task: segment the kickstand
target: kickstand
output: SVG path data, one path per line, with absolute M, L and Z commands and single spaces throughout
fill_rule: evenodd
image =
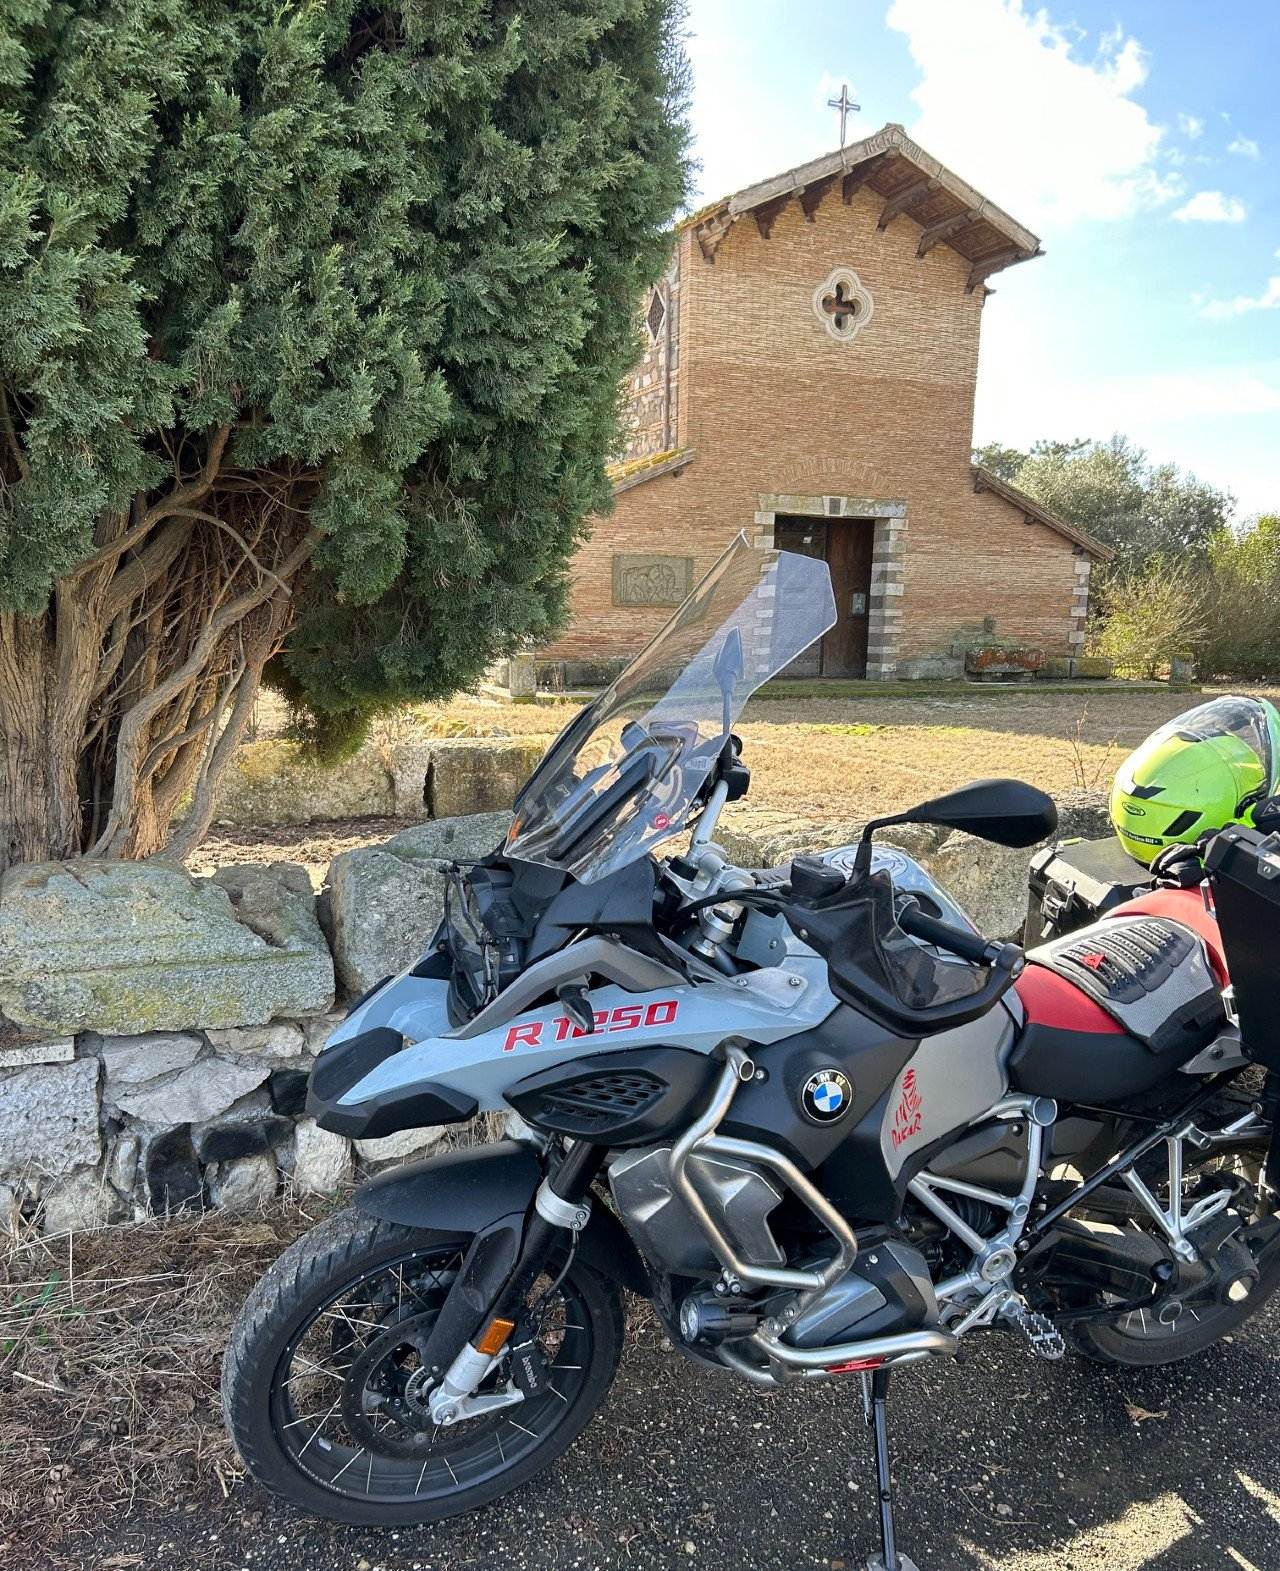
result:
M 913 1562 L 897 1550 L 894 1520 L 887 1422 L 887 1399 L 891 1370 L 887 1367 L 880 1367 L 870 1373 L 862 1373 L 864 1414 L 868 1427 L 872 1430 L 877 1479 L 881 1552 L 867 1560 L 867 1571 L 919 1571 Z

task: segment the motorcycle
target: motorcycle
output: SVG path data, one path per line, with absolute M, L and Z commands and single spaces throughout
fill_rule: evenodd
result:
M 309 1108 L 322 1127 L 359 1140 L 505 1113 L 505 1136 L 386 1171 L 283 1253 L 250 1294 L 232 1333 L 222 1375 L 227 1426 L 251 1476 L 305 1510 L 349 1524 L 434 1522 L 498 1498 L 546 1468 L 586 1426 L 612 1381 L 623 1343 L 623 1290 L 644 1296 L 681 1355 L 762 1388 L 860 1376 L 879 1484 L 880 1547 L 867 1566 L 898 1571 L 886 1403 L 893 1371 L 954 1352 L 979 1330 L 1003 1331 L 1046 1360 L 1072 1350 L 1116 1367 L 1161 1364 L 1207 1349 L 1253 1315 L 1280 1281 L 1279 1147 L 1271 1141 L 1280 1084 L 1280 1032 L 1266 994 L 1280 954 L 1280 838 L 1233 828 L 1209 849 L 1206 887 L 1159 892 L 1032 952 L 986 937 L 915 861 L 875 836 L 897 823 L 937 824 L 1018 848 L 1044 842 L 1057 823 L 1051 799 L 1017 780 L 982 781 L 869 823 L 856 845 L 770 869 L 737 868 L 714 838 L 720 812 L 750 785 L 734 724 L 748 697 L 835 622 L 826 564 L 738 540 L 642 654 L 564 729 L 520 793 L 503 847 L 448 871 L 444 919 L 420 961 L 359 999 L 312 1069 Z

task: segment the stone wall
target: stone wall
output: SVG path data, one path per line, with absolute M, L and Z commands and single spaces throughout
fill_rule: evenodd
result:
M 233 867 L 202 879 L 163 861 L 129 864 L 80 862 L 18 866 L 0 876 L 0 1230 L 23 1214 L 53 1233 L 208 1206 L 247 1210 L 268 1200 L 286 1183 L 306 1192 L 331 1193 L 363 1170 L 422 1151 L 440 1139 L 440 1131 L 414 1131 L 356 1144 L 321 1130 L 305 1114 L 306 1075 L 349 999 L 413 962 L 429 942 L 442 914 L 446 865 L 489 853 L 506 834 L 509 812 L 444 817 L 335 858 L 318 899 L 303 869 L 291 863 Z M 884 835 L 923 861 L 992 937 L 1016 936 L 1024 910 L 1027 856 L 954 834 L 910 826 Z M 856 840 L 860 823 L 803 823 L 762 810 L 727 818 L 719 839 L 741 865 L 765 866 Z M 1105 794 L 1083 793 L 1062 802 L 1062 834 L 1092 838 L 1109 832 Z
M 307 1192 L 332 1192 L 360 1170 L 423 1150 L 441 1136 L 435 1129 L 353 1143 L 321 1130 L 305 1114 L 306 1080 L 316 1055 L 343 1012 L 336 1003 L 412 961 L 425 947 L 441 915 L 444 863 L 490 852 L 506 832 L 509 813 L 450 818 L 418 826 L 379 846 L 339 857 L 319 902 L 302 867 L 287 863 L 228 868 L 204 880 L 163 861 L 130 864 L 70 863 L 17 866 L 0 876 L 0 1231 L 25 1214 L 53 1233 L 208 1206 L 246 1210 L 269 1200 L 285 1182 Z
M 351 758 L 330 767 L 309 762 L 300 744 L 281 739 L 250 743 L 239 749 L 219 794 L 218 817 L 222 823 L 257 825 L 292 824 L 366 816 L 397 817 L 411 821 L 506 809 L 544 751 L 545 739 L 517 736 L 406 739 L 388 743 L 369 742 Z

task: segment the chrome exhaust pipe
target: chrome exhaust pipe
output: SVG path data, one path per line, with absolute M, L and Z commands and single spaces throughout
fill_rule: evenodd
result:
M 832 1366 L 853 1362 L 893 1362 L 905 1356 L 913 1357 L 955 1354 L 958 1344 L 957 1337 L 942 1328 L 922 1328 L 917 1330 L 902 1332 L 845 1343 L 813 1348 L 794 1347 L 766 1335 L 759 1330 L 748 1340 L 771 1359 L 805 1370 L 829 1372 Z

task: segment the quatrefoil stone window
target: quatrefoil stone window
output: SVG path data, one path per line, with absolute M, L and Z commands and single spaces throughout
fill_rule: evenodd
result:
M 855 271 L 847 267 L 837 267 L 813 293 L 813 307 L 818 319 L 834 339 L 842 342 L 852 340 L 871 318 L 873 311 L 872 298 Z

